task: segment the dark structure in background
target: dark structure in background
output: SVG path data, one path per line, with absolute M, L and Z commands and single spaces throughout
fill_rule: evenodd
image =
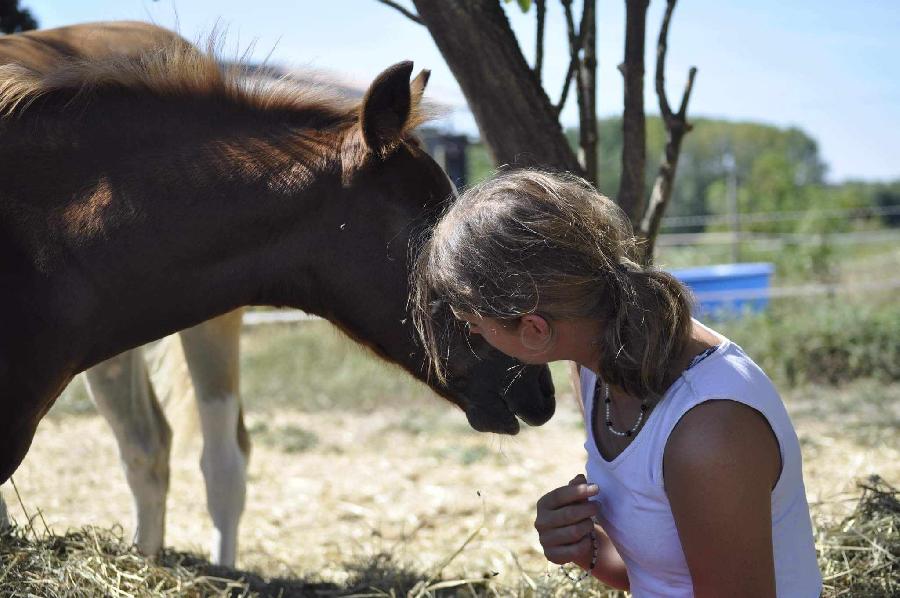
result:
M 426 150 L 445 171 L 458 189 L 462 189 L 468 184 L 467 149 L 469 142 L 465 135 L 449 134 L 433 128 L 425 127 L 418 131 L 420 137 Z

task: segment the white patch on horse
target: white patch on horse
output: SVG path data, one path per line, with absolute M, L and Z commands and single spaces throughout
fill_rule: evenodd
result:
M 120 457 L 133 498 L 135 522 L 135 544 L 144 555 L 155 555 L 163 547 L 166 501 L 169 483 L 169 459 L 171 444 L 171 431 L 151 387 L 142 349 L 134 349 L 109 359 L 89 369 L 85 376 L 87 388 L 96 407 L 112 428 L 118 444 Z
M 214 528 L 214 534 L 211 557 L 213 563 L 233 566 L 236 557 L 238 524 L 245 504 L 247 458 L 238 444 L 237 435 L 240 406 L 236 396 L 230 395 L 220 398 L 199 400 L 197 404 L 203 433 L 203 448 L 201 458 L 201 468 L 206 482 L 207 504 Z

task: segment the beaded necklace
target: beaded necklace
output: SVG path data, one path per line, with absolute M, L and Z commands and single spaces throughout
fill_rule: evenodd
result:
M 605 410 L 605 424 L 608 430 L 615 435 L 621 437 L 630 437 L 634 435 L 639 428 L 644 419 L 645 414 L 649 407 L 648 403 L 646 399 L 642 400 L 640 407 L 640 412 L 636 421 L 632 427 L 624 431 L 620 431 L 614 428 L 611 418 L 610 406 L 611 404 L 609 385 L 601 382 L 599 376 L 595 385 L 593 400 L 594 404 L 592 412 L 596 413 L 597 406 L 602 387 Z
M 642 400 L 638 417 L 634 425 L 629 429 L 624 431 L 620 431 L 614 428 L 611 418 L 610 407 L 611 402 L 609 385 L 602 382 L 598 375 L 595 383 L 592 413 L 596 413 L 602 387 L 605 412 L 605 424 L 608 430 L 615 435 L 621 437 L 630 437 L 634 435 L 641 425 L 649 408 L 648 403 L 646 399 Z M 719 347 L 716 345 L 706 349 L 692 359 L 686 370 L 691 368 L 710 355 Z

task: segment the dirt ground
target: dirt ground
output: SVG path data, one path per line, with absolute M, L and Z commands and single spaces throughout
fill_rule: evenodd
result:
M 238 566 L 270 576 L 303 576 L 313 574 L 339 581 L 346 575 L 345 563 L 362 562 L 381 551 L 391 553 L 395 560 L 426 571 L 454 554 L 474 531 L 476 536 L 446 570 L 455 575 L 478 576 L 497 573 L 501 576 L 544 575 L 548 571 L 531 526 L 535 499 L 582 470 L 584 452 L 580 416 L 571 396 L 561 396 L 555 419 L 540 429 L 528 429 L 513 439 L 469 431 L 462 413 L 429 397 L 406 407 L 387 407 L 370 413 L 340 412 L 308 413 L 281 411 L 276 415 L 247 411 L 254 447 L 250 466 L 247 508 L 242 522 Z M 900 480 L 900 444 L 898 434 L 900 385 L 859 384 L 844 390 L 810 388 L 790 393 L 786 399 L 803 444 L 808 495 L 816 519 L 839 516 L 853 506 L 855 479 L 876 472 L 896 486 Z M 127 538 L 132 532 L 130 495 L 121 472 L 113 437 L 98 415 L 52 414 L 42 422 L 28 457 L 13 478 L 23 499 L 21 504 L 8 484 L 1 489 L 14 518 L 23 522 L 22 503 L 31 515 L 40 510 L 48 525 L 58 532 L 83 525 L 122 526 Z M 173 458 L 166 544 L 206 554 L 210 527 L 198 464 L 199 442 L 188 442 Z

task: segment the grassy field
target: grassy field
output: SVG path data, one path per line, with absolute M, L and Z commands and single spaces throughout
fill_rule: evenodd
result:
M 373 358 L 324 322 L 245 328 L 242 339 L 242 394 L 254 449 L 250 465 L 247 508 L 242 522 L 237 572 L 210 568 L 203 560 L 210 531 L 199 464 L 197 426 L 186 425 L 175 440 L 167 533 L 169 551 L 157 566 L 137 557 L 127 547 L 132 531 L 129 496 L 111 433 L 90 404 L 80 380 L 72 384 L 41 425 L 30 454 L 14 477 L 22 501 L 6 485 L 1 489 L 20 528 L 7 543 L 0 542 L 0 595 L 13 586 L 24 595 L 72 597 L 109 595 L 162 596 L 252 595 L 295 596 L 413 596 L 616 597 L 595 582 L 574 587 L 543 559 L 532 525 L 534 500 L 583 469 L 583 429 L 564 366 L 554 364 L 559 412 L 548 424 L 513 438 L 477 434 L 469 428 L 462 413 L 402 372 Z M 774 301 L 765 315 L 713 324 L 754 355 L 779 385 L 801 441 L 808 498 L 812 509 L 828 596 L 890 596 L 898 584 L 900 502 L 896 494 L 868 491 L 861 507 L 859 483 L 875 473 L 895 487 L 900 485 L 900 310 L 893 291 Z M 900 268 L 900 250 L 892 247 L 849 252 L 830 264 L 830 281 L 842 283 L 882 279 Z M 804 284 L 818 266 L 798 251 L 780 257 L 778 285 Z M 177 402 L 168 412 L 175 424 L 192 420 Z M 689 262 L 697 256 L 662 252 L 660 262 Z M 51 594 L 51 582 L 63 589 Z
M 325 588 L 337 594 L 402 595 L 421 582 L 466 579 L 476 595 L 603 596 L 605 592 L 598 584 L 575 590 L 543 560 L 532 525 L 534 500 L 583 469 L 583 428 L 563 367 L 553 370 L 559 389 L 558 413 L 547 425 L 510 438 L 471 432 L 462 413 L 398 370 L 374 359 L 321 322 L 246 329 L 243 337 L 242 388 L 253 445 L 247 506 L 241 529 L 239 566 L 268 578 L 285 578 L 297 588 Z M 900 484 L 900 384 L 862 379 L 838 387 L 805 385 L 785 391 L 785 399 L 803 445 L 808 496 L 817 525 L 823 530 L 851 512 L 859 495 L 856 481 L 877 473 L 895 486 Z M 77 381 L 42 423 L 29 456 L 14 477 L 22 500 L 3 487 L 12 515 L 22 524 L 39 509 L 48 527 L 59 533 L 88 524 L 109 528 L 120 525 L 124 539 L 130 537 L 130 497 L 119 467 L 113 437 L 87 401 Z M 198 466 L 199 443 L 190 436 L 173 457 L 167 544 L 179 550 L 204 555 L 210 530 Z M 449 595 L 473 595 L 457 587 Z

